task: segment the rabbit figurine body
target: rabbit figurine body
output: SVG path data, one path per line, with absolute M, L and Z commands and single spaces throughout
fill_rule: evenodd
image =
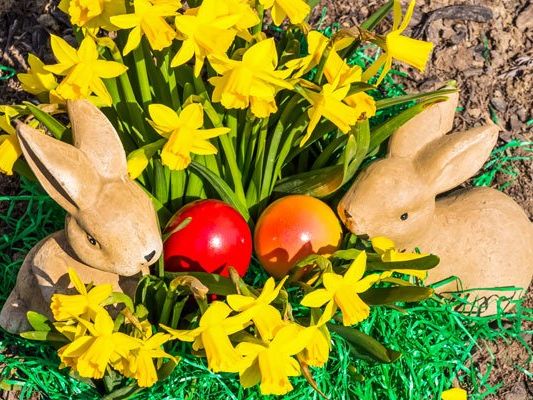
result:
M 476 128 L 463 132 L 446 135 L 452 128 L 459 94 L 453 94 L 445 101 L 431 106 L 402 126 L 390 139 L 388 157 L 372 164 L 359 175 L 351 188 L 340 201 L 338 207 L 339 215 L 349 230 L 358 235 L 385 236 L 394 240 L 398 248 L 412 251 L 416 248 L 440 256 L 441 262 L 435 269 L 429 271 L 428 283 L 436 282 L 456 275 L 459 279 L 438 289 L 448 291 L 512 286 L 527 290 L 533 274 L 533 226 L 520 206 L 505 194 L 491 188 L 477 188 L 457 190 L 436 199 L 437 195 L 448 192 L 475 174 L 483 165 L 497 141 L 498 127 L 493 124 Z M 498 296 L 517 294 L 497 290 L 477 290 L 473 293 L 481 303 L 484 315 L 496 312 L 496 301 L 487 301 Z
M 53 294 L 73 292 L 69 285 L 68 268 L 74 268 L 84 283 L 111 284 L 114 290 L 133 295 L 140 275 L 148 273 L 148 267 L 158 259 L 162 251 L 160 230 L 151 201 L 141 188 L 127 176 L 126 155 L 117 133 L 103 113 L 86 100 L 75 100 L 67 103 L 73 133 L 74 145 L 59 141 L 23 124 L 19 124 L 17 132 L 23 153 L 28 163 L 45 190 L 67 213 L 64 230 L 54 233 L 37 244 L 28 254 L 19 272 L 16 285 L 0 312 L 0 326 L 12 333 L 19 333 L 30 329 L 26 316 L 28 311 L 36 311 L 51 318 L 50 303 Z

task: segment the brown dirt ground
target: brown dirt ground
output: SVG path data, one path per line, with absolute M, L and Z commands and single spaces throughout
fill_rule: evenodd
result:
M 436 45 L 431 61 L 424 75 L 409 69 L 410 77 L 403 82 L 409 91 L 425 90 L 447 80 L 456 80 L 461 90 L 461 111 L 454 122 L 458 130 L 472 127 L 491 114 L 501 125 L 500 144 L 512 139 L 533 140 L 533 105 L 530 94 L 533 85 L 533 3 L 529 0 L 488 0 L 476 8 L 471 8 L 481 3 L 474 0 L 419 0 L 409 33 L 419 38 L 433 41 Z M 57 11 L 53 0 L 0 0 L 0 63 L 11 66 L 20 71 L 27 69 L 26 54 L 30 51 L 51 62 L 46 42 L 49 33 L 68 35 L 70 31 L 63 16 Z M 532 372 L 533 366 L 524 348 L 518 342 L 508 343 L 481 343 L 481 350 L 476 351 L 471 361 L 483 368 L 491 362 L 496 361 L 489 380 L 491 384 L 504 383 L 497 395 L 487 398 L 493 400 L 520 400 L 533 399 L 533 385 L 514 366 L 519 365 Z M 382 4 L 382 0 L 322 0 L 311 21 L 319 21 L 322 7 L 327 9 L 325 23 L 338 22 L 346 28 L 362 22 L 373 11 Z M 506 190 L 533 218 L 533 171 L 531 162 L 522 162 L 515 165 L 521 173 Z M 5 83 L 0 81 L 0 103 L 7 104 L 24 100 L 17 83 L 13 79 Z M 13 194 L 18 190 L 18 178 L 0 176 L 0 195 Z M 530 286 L 526 304 L 533 308 L 533 294 Z M 497 185 L 504 183 L 511 178 L 500 174 L 496 180 Z M 533 331 L 533 323 L 524 323 L 524 332 Z M 523 339 L 533 346 L 532 334 L 524 334 Z M 384 29 L 391 25 L 389 21 L 383 24 Z M 4 211 L 0 202 L 0 212 Z M 448 6 L 464 6 L 452 8 Z

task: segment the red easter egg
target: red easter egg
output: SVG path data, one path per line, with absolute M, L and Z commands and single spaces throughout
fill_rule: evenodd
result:
M 277 200 L 271 204 L 264 210 L 255 227 L 254 240 L 255 253 L 266 271 L 276 278 L 284 277 L 299 261 L 312 254 L 330 254 L 337 250 L 341 242 L 342 236 L 342 229 L 339 221 L 335 214 L 327 204 L 313 197 L 304 195 L 290 195 Z
M 165 229 L 165 233 L 169 235 L 164 244 L 164 261 L 166 270 L 172 272 L 183 272 L 192 271 L 213 273 L 225 276 L 229 275 L 228 266 L 236 269 L 240 276 L 244 276 L 250 264 L 252 251 L 252 241 L 250 229 L 241 214 L 229 205 L 221 201 L 209 199 L 195 201 L 183 207 L 173 216 Z M 173 232 L 181 223 L 190 218 L 182 229 Z

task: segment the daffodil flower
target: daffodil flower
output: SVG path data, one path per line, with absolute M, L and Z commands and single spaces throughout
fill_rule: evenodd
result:
M 309 337 L 309 333 L 296 324 L 292 323 L 279 329 L 271 342 L 262 344 L 247 342 L 242 342 L 237 345 L 237 351 L 245 357 L 246 366 L 240 373 L 240 383 L 245 388 L 252 387 L 259 383 L 262 395 L 282 395 L 291 391 L 293 387 L 289 380 L 289 376 L 296 376 L 300 375 L 301 371 L 299 363 L 293 356 L 303 350 L 307 343 Z
M 88 316 L 92 319 L 97 314 L 105 311 L 101 305 L 112 293 L 112 284 L 105 284 L 94 286 L 91 290 L 87 291 L 86 287 L 81 280 L 74 269 L 70 268 L 68 270 L 69 277 L 72 284 L 79 294 L 77 295 L 54 294 L 50 305 L 55 321 L 61 321 L 81 316 L 83 317 Z
M 62 347 L 58 352 L 61 360 L 64 365 L 70 366 L 83 377 L 98 379 L 102 378 L 109 364 L 117 363 L 121 359 L 128 359 L 130 352 L 140 346 L 139 340 L 120 332 L 114 332 L 114 322 L 106 311 L 100 311 L 96 315 L 94 324 L 78 317 L 79 323 L 84 325 L 87 329 L 87 334 L 76 339 L 71 343 Z
M 11 118 L 15 117 L 18 113 L 14 108 L 7 106 L 2 106 L 0 109 L 3 113 L 0 117 L 0 131 L 6 132 L 7 134 L 0 135 L 0 172 L 9 175 L 13 175 L 13 168 L 14 164 L 21 155 L 22 153 L 15 130 L 11 124 Z
M 301 24 L 309 14 L 311 10 L 310 6 L 303 0 L 258 0 L 266 9 L 271 9 L 271 14 L 274 24 L 278 26 L 282 24 L 284 20 L 288 17 L 292 24 Z
M 45 70 L 61 76 L 66 76 L 56 89 L 58 94 L 65 99 L 73 99 L 88 98 L 93 91 L 103 103 L 109 105 L 113 102 L 102 79 L 114 78 L 120 75 L 126 71 L 127 67 L 117 62 L 103 60 L 99 59 L 99 55 L 98 50 L 94 41 L 91 37 L 86 36 L 81 43 L 80 47 L 77 51 L 72 47 L 63 39 L 52 34 L 51 39 L 51 44 L 52 50 L 59 64 L 49 65 L 44 67 Z
M 246 312 L 230 317 L 229 316 L 232 311 L 228 305 L 219 301 L 213 302 L 202 316 L 198 328 L 191 330 L 177 330 L 161 325 L 173 338 L 183 341 L 193 342 L 193 350 L 205 349 L 209 368 L 214 372 L 240 372 L 244 365 L 243 359 L 233 346 L 228 336 L 245 329 L 250 320 L 250 313 Z
M 369 316 L 370 310 L 369 306 L 361 300 L 357 293 L 362 293 L 369 289 L 373 284 L 379 280 L 380 274 L 373 274 L 363 278 L 366 267 L 366 254 L 363 250 L 356 258 L 343 276 L 333 273 L 324 273 L 322 279 L 325 288 L 315 290 L 304 297 L 300 303 L 304 306 L 318 308 L 327 303 L 324 312 L 317 325 L 322 325 L 331 319 L 335 313 L 338 307 L 342 310 L 343 324 L 346 326 L 351 326 L 364 320 Z
M 433 43 L 412 38 L 402 35 L 411 20 L 414 8 L 416 4 L 416 0 L 411 0 L 407 10 L 402 20 L 401 4 L 400 0 L 394 0 L 393 17 L 393 26 L 392 31 L 387 34 L 385 38 L 384 49 L 385 53 L 380 56 L 364 73 L 363 78 L 366 82 L 377 73 L 382 66 L 384 67 L 377 81 L 377 86 L 382 81 L 391 68 L 393 59 L 399 60 L 412 66 L 423 72 L 428 59 L 433 48 Z
M 301 147 L 308 141 L 312 133 L 323 116 L 334 124 L 344 133 L 348 133 L 350 129 L 357 121 L 359 116 L 355 113 L 353 108 L 343 102 L 347 96 L 350 88 L 349 84 L 339 88 L 336 81 L 334 84 L 328 83 L 324 84 L 320 93 L 304 89 L 307 99 L 311 104 L 311 108 L 307 111 L 310 119 L 306 133 L 300 144 Z
M 226 57 L 214 56 L 209 58 L 211 65 L 221 76 L 208 79 L 215 87 L 212 98 L 214 102 L 221 102 L 226 109 L 244 109 L 250 107 L 253 114 L 259 118 L 266 118 L 272 113 L 277 111 L 275 96 L 278 91 L 283 88 L 292 89 L 293 85 L 286 81 L 291 73 L 291 69 L 281 70 L 276 70 L 278 63 L 278 57 L 274 39 L 268 39 L 259 42 L 252 46 L 244 53 L 242 61 L 233 60 Z
M 178 15 L 175 20 L 176 27 L 183 41 L 180 49 L 172 61 L 171 66 L 176 67 L 185 63 L 195 56 L 195 61 L 194 72 L 195 76 L 199 76 L 201 70 L 207 55 L 218 55 L 223 56 L 231 45 L 238 31 L 233 29 L 242 19 L 242 15 L 237 12 L 243 7 L 241 7 L 231 10 L 228 3 L 218 0 L 204 0 L 200 7 L 188 10 L 184 15 Z
M 109 31 L 113 30 L 116 28 L 110 21 L 110 17 L 125 13 L 125 2 L 122 0 L 60 0 L 59 9 L 69 15 L 71 20 L 72 24 L 82 27 L 91 28 L 102 28 Z
M 236 295 L 227 295 L 227 302 L 234 311 L 246 311 L 251 312 L 252 320 L 260 335 L 263 340 L 271 340 L 274 334 L 274 330 L 282 323 L 281 316 L 277 309 L 269 304 L 276 299 L 287 278 L 286 276 L 276 287 L 272 277 L 267 280 L 259 297 L 255 298 L 250 296 Z
M 58 84 L 53 74 L 45 69 L 45 65 L 38 57 L 33 54 L 29 54 L 28 58 L 28 62 L 30 66 L 28 73 L 21 73 L 17 75 L 17 77 L 21 83 L 24 91 L 36 95 L 40 95 L 44 93 L 48 93 L 56 88 Z
M 127 369 L 128 370 L 123 372 L 128 376 L 136 379 L 139 387 L 151 387 L 158 381 L 157 372 L 154 363 L 154 359 L 166 358 L 173 359 L 175 358 L 163 350 L 162 345 L 170 340 L 171 336 L 163 333 L 156 333 L 156 334 L 141 342 L 139 347 L 133 350 L 128 358 Z M 117 370 L 121 371 L 122 367 L 118 367 Z
M 452 388 L 441 393 L 441 399 L 444 400 L 467 400 L 467 393 L 464 389 L 460 388 Z
M 300 77 L 319 65 L 326 49 L 330 39 L 318 31 L 312 31 L 307 34 L 307 39 L 308 55 L 303 57 L 291 60 L 286 63 L 286 67 L 299 71 L 294 76 L 295 78 Z M 330 50 L 330 54 L 338 50 L 342 50 L 354 41 L 350 38 L 349 38 L 335 42 Z M 326 70 L 333 70 L 331 62 L 328 56 L 328 61 L 330 61 L 329 68 L 327 63 L 325 69 Z M 330 83 L 334 80 L 332 79 Z
M 381 258 L 383 262 L 397 262 L 414 260 L 428 256 L 428 254 L 398 252 L 393 241 L 385 237 L 376 237 L 371 239 L 372 247 Z M 391 271 L 414 276 L 422 280 L 427 279 L 427 271 L 423 270 L 404 269 Z
M 114 16 L 110 19 L 113 24 L 122 29 L 129 29 L 133 28 L 129 34 L 127 42 L 122 54 L 126 55 L 139 46 L 141 41 L 142 35 L 145 35 L 149 42 L 152 49 L 159 51 L 171 45 L 176 36 L 176 32 L 172 28 L 165 20 L 165 17 L 175 16 L 181 5 L 180 0 L 169 0 L 156 2 L 147 0 L 134 0 L 134 13 Z
M 322 367 L 327 362 L 331 348 L 331 339 L 330 334 L 325 324 L 320 325 L 314 325 L 309 327 L 303 328 L 308 331 L 309 338 L 305 347 L 297 356 L 302 361 L 306 364 L 315 367 Z
M 218 149 L 207 140 L 228 133 L 231 129 L 225 128 L 202 129 L 204 121 L 204 116 L 203 108 L 201 104 L 194 103 L 187 106 L 181 111 L 179 115 L 169 107 L 159 104 L 153 104 L 149 106 L 149 113 L 152 119 L 151 124 L 158 133 L 169 140 L 163 147 L 161 157 L 163 164 L 174 170 L 184 170 L 192 161 L 191 154 L 207 155 L 216 154 Z

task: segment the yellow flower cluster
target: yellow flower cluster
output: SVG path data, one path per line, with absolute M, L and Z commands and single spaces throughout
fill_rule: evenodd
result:
M 161 325 L 174 339 L 193 343 L 193 350 L 205 350 L 209 368 L 215 372 L 228 372 L 239 373 L 241 385 L 246 388 L 259 384 L 262 394 L 283 395 L 293 389 L 288 377 L 301 375 L 300 361 L 312 366 L 321 366 L 327 361 L 330 349 L 329 334 L 324 324 L 304 327 L 293 321 L 283 319 L 278 309 L 271 305 L 278 296 L 286 278 L 276 286 L 273 278 L 269 278 L 259 296 L 247 295 L 231 295 L 227 297 L 227 304 L 220 301 L 213 302 L 202 316 L 199 323 L 199 327 L 191 330 L 177 330 Z M 255 336 L 241 332 L 253 325 L 255 329 Z M 239 342 L 235 347 L 232 341 Z M 229 316 L 233 311 L 238 314 Z
M 322 119 L 327 119 L 346 134 L 358 121 L 372 117 L 377 112 L 374 99 L 362 91 L 352 90 L 355 84 L 368 82 L 380 72 L 377 82 L 381 81 L 390 68 L 394 58 L 423 70 L 432 48 L 432 44 L 402 36 L 411 18 L 415 1 L 412 0 L 403 19 L 399 0 L 394 0 L 394 22 L 392 31 L 383 37 L 375 35 L 375 41 L 385 52 L 365 71 L 357 66 L 349 66 L 338 53 L 353 43 L 353 38 L 330 39 L 317 31 L 309 31 L 306 36 L 308 55 L 282 62 L 274 39 L 268 39 L 260 31 L 263 10 L 269 10 L 274 24 L 280 25 L 287 19 L 293 24 L 304 24 L 310 12 L 310 6 L 303 0 L 203 0 L 198 7 L 182 7 L 180 0 L 134 0 L 128 8 L 124 0 L 62 0 L 59 7 L 70 16 L 72 23 L 82 28 L 85 36 L 77 50 L 63 39 L 52 35 L 51 46 L 58 63 L 54 65 L 45 65 L 34 55 L 29 56 L 30 71 L 19 75 L 23 88 L 45 102 L 61 104 L 70 99 L 89 98 L 99 106 L 111 106 L 112 99 L 104 81 L 122 76 L 128 69 L 121 61 L 120 53 L 113 61 L 104 60 L 106 49 L 97 45 L 104 40 L 96 37 L 100 28 L 111 31 L 130 31 L 121 53 L 125 56 L 134 51 L 136 63 L 143 62 L 139 57 L 158 57 L 162 51 L 171 53 L 170 67 L 177 68 L 193 60 L 194 77 L 208 80 L 213 87 L 210 101 L 221 104 L 226 109 L 248 109 L 256 118 L 267 118 L 278 111 L 279 92 L 283 90 L 298 92 L 309 103 L 306 110 L 309 121 L 299 145 L 305 145 Z M 192 124 L 187 128 L 178 128 L 166 125 L 167 119 L 172 117 L 177 123 L 176 110 L 188 116 L 191 109 L 174 110 L 167 117 L 163 114 L 169 111 L 158 106 L 150 108 L 153 125 L 165 128 L 156 130 L 170 141 L 163 148 L 163 164 L 174 170 L 186 168 L 191 161 L 190 154 L 214 154 L 212 145 L 206 146 L 202 135 L 219 135 L 221 131 L 199 134 L 203 124 Z M 136 176 L 140 174 L 150 152 L 145 149 L 131 155 L 130 175 Z M 16 153 L 13 135 L 9 155 L 0 158 L 2 171 L 10 171 Z M 305 79 L 306 74 L 313 69 L 321 69 L 319 81 L 312 82 Z M 150 55 L 145 54 L 141 42 L 144 36 L 154 53 Z M 207 78 L 201 77 L 203 71 L 207 71 Z M 195 122 L 201 121 L 195 112 Z
M 79 294 L 73 295 L 55 294 L 52 298 L 51 309 L 55 320 L 54 327 L 71 342 L 57 350 L 63 367 L 70 367 L 81 376 L 87 378 L 102 379 L 108 368 L 113 368 L 125 376 L 136 379 L 137 383 L 140 387 L 150 387 L 158 380 L 154 360 L 165 358 L 174 360 L 174 357 L 164 351 L 162 345 L 171 339 L 169 335 L 162 333 L 153 333 L 151 325 L 144 323 L 141 330 L 134 326 L 134 334 L 130 335 L 117 331 L 114 321 L 103 306 L 112 294 L 112 285 L 98 285 L 88 290 L 74 270 L 70 268 L 68 272 L 72 284 Z

